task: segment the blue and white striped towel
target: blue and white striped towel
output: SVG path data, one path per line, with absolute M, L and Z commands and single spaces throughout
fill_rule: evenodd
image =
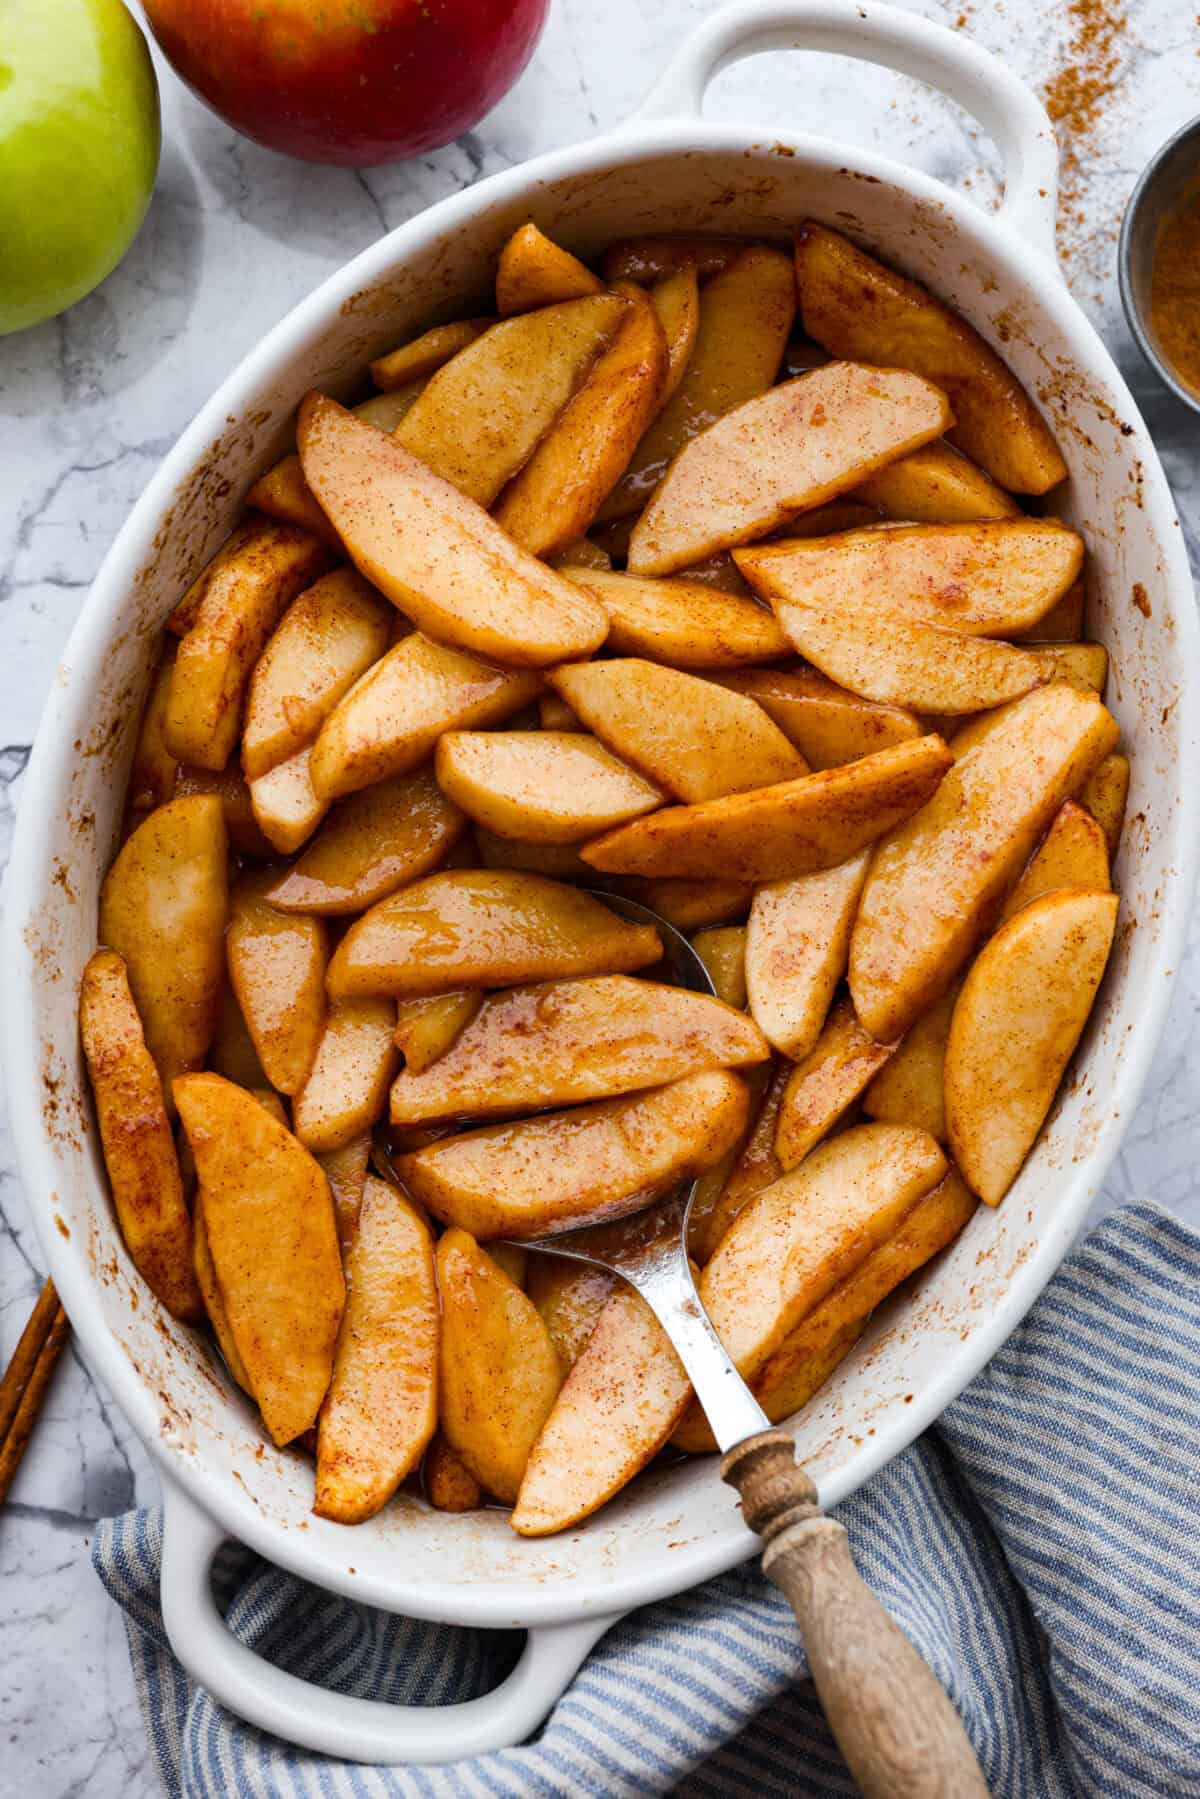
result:
M 1108 1221 L 1069 1259 L 1022 1327 L 932 1431 L 840 1508 L 860 1570 L 935 1669 L 961 1710 L 993 1793 L 1009 1799 L 1200 1797 L 1200 1238 L 1157 1209 L 1133 1206 Z M 533 1743 L 435 1770 L 359 1768 L 293 1750 L 242 1724 L 191 1684 L 166 1648 L 158 1599 L 160 1516 L 142 1511 L 106 1524 L 94 1544 L 96 1570 L 124 1611 L 141 1702 L 167 1791 L 194 1799 L 287 1795 L 291 1799 L 407 1799 L 407 1795 L 624 1796 L 678 1791 L 695 1799 L 748 1794 L 828 1798 L 855 1793 L 807 1683 L 790 1610 L 752 1565 L 629 1617 L 604 1637 Z M 223 1607 L 243 1640 L 296 1674 L 363 1695 L 429 1703 L 469 1698 L 493 1684 L 513 1661 L 517 1640 L 395 1619 L 333 1598 L 233 1548 L 217 1566 Z

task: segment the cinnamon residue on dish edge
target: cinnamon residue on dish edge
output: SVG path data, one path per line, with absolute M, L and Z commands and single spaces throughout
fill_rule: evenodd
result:
M 1103 121 L 1105 104 L 1120 84 L 1123 74 L 1125 18 L 1119 8 L 1119 0 L 1071 0 L 1066 12 L 1071 31 L 1067 52 L 1070 61 L 1042 86 L 1043 99 L 1058 136 L 1062 157 L 1059 225 L 1060 253 L 1065 259 L 1071 255 L 1073 230 L 1087 227 L 1082 204 L 1091 139 Z
M 1196 186 L 1177 209 L 1166 214 L 1159 227 L 1153 257 L 1150 290 L 1150 325 L 1160 353 L 1183 384 L 1200 394 L 1200 186 Z

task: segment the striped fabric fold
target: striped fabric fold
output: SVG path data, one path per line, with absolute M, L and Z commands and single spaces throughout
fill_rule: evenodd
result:
M 1137 1205 L 1113 1216 L 1069 1259 L 1023 1324 L 933 1430 L 840 1508 L 860 1571 L 942 1679 L 964 1717 L 992 1792 L 1007 1799 L 1200 1799 L 1200 1239 L 1159 1209 Z M 751 1565 L 628 1617 L 603 1638 L 536 1738 L 527 1745 L 438 1768 L 362 1768 L 297 1751 L 244 1725 L 192 1684 L 167 1649 L 159 1606 L 161 1515 L 145 1510 L 106 1523 L 94 1542 L 96 1572 L 124 1612 L 136 1685 L 166 1791 L 193 1799 L 408 1799 L 408 1795 L 615 1798 L 675 1791 L 696 1799 L 753 1795 L 850 1799 L 856 1788 L 824 1726 L 787 1607 Z M 406 1621 L 337 1599 L 231 1546 L 215 1569 L 219 1603 L 243 1641 L 299 1676 L 342 1691 L 399 1702 L 446 1703 L 489 1690 L 511 1666 L 521 1638 Z

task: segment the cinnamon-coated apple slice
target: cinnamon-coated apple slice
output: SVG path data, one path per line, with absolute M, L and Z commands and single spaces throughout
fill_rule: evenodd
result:
M 501 320 L 445 364 L 432 377 L 396 429 L 395 440 L 466 497 L 489 508 L 507 481 L 521 468 L 572 397 L 624 317 L 626 304 L 618 295 L 600 292 Z
M 533 672 L 501 668 L 415 632 L 407 636 L 359 679 L 324 723 L 312 752 L 312 777 L 317 791 L 326 798 L 336 798 L 414 769 L 432 754 L 443 732 L 494 725 L 527 705 L 538 693 L 539 679 Z
M 601 353 L 580 388 L 500 496 L 495 512 L 496 521 L 524 548 L 543 558 L 579 538 L 593 522 L 601 505 L 626 468 L 648 423 L 659 412 L 670 372 L 667 343 L 654 303 L 640 288 L 630 285 L 620 290 L 628 309 L 607 349 Z
M 358 1227 L 347 1257 L 347 1294 L 329 1388 L 318 1418 L 315 1514 L 345 1524 L 357 1524 L 376 1514 L 418 1464 L 436 1426 L 440 1320 L 432 1240 L 427 1222 L 401 1191 L 371 1176 L 365 1185 Z
M 586 863 L 603 872 L 704 879 L 714 867 L 723 870 L 723 877 L 755 882 L 789 878 L 842 863 L 926 804 L 953 761 L 941 737 L 930 735 L 880 751 L 842 767 L 701 804 L 667 808 L 588 842 L 581 852 Z
M 83 974 L 80 993 L 80 1032 L 95 1104 L 104 1159 L 121 1234 L 132 1260 L 154 1294 L 173 1315 L 192 1322 L 202 1315 L 203 1304 L 193 1265 L 193 1235 L 160 1077 L 148 1050 L 122 958 L 113 950 L 99 950 L 90 957 Z
M 1029 691 L 1046 677 L 1043 667 L 1032 650 L 902 618 L 866 614 L 856 610 L 779 599 L 774 606 L 781 625 L 795 647 L 831 680 L 870 701 L 950 716 L 970 714 L 996 707 Z
M 674 797 L 694 804 L 794 779 L 808 773 L 808 765 L 783 733 L 754 701 L 662 664 L 633 656 L 560 667 L 548 676 L 551 686 L 591 730 L 616 754 Z
M 422 1072 L 446 1052 L 480 1009 L 484 997 L 482 989 L 457 989 L 446 993 L 403 999 L 398 1002 L 394 1043 L 403 1055 L 405 1066 L 417 1073 Z
M 356 1232 L 370 1159 L 372 1140 L 369 1133 L 365 1132 L 339 1149 L 317 1155 L 316 1159 L 327 1179 L 334 1206 L 338 1237 L 344 1262 Z
M 497 311 L 503 317 L 603 292 L 605 284 L 576 257 L 552 240 L 530 220 L 515 231 L 502 248 L 498 259 L 495 285 Z
M 505 987 L 524 981 L 637 970 L 660 959 L 663 947 L 655 929 L 622 919 L 599 900 L 568 885 L 525 871 L 468 869 L 443 872 L 422 879 L 383 900 L 352 925 L 335 952 L 329 968 L 328 987 L 334 998 L 383 993 L 413 997 L 450 992 L 465 987 Z
M 629 545 L 629 570 L 641 575 L 668 575 L 723 549 L 762 537 L 796 513 L 844 494 L 876 470 L 942 433 L 952 418 L 943 393 L 921 377 L 899 370 L 839 361 L 773 388 L 723 416 L 683 447 L 638 522 Z
M 721 1067 L 741 1067 L 765 1060 L 769 1050 L 753 1022 L 711 997 L 641 979 L 610 975 L 514 987 L 486 998 L 479 1012 L 448 1051 L 422 1073 L 403 1070 L 391 1087 L 391 1121 L 397 1125 L 425 1124 L 458 1117 L 499 1118 L 538 1107 L 563 1106 L 639 1091 Z
M 368 370 L 377 387 L 386 392 L 402 388 L 413 382 L 424 382 L 454 356 L 474 342 L 497 321 L 493 318 L 482 317 L 455 321 L 435 326 L 371 362 Z
M 361 573 L 431 636 L 506 665 L 539 666 L 589 654 L 607 635 L 607 618 L 598 602 L 516 546 L 472 498 L 457 489 L 396 440 L 361 422 L 333 401 L 312 392 L 299 409 L 298 439 L 305 476 Z M 459 415 L 454 428 L 461 439 L 463 420 Z
M 899 620 L 937 625 L 973 635 L 1010 638 L 1034 626 L 1074 582 L 1082 562 L 1083 546 L 1079 535 L 1054 519 L 1018 519 L 970 524 L 919 524 L 845 532 L 832 537 L 789 539 L 736 551 L 733 559 L 757 593 L 773 605 L 783 602 L 852 613 L 878 623 Z
M 680 384 L 688 367 L 698 334 L 700 314 L 698 278 L 694 268 L 684 268 L 676 271 L 657 282 L 650 289 L 649 298 L 658 316 L 666 344 L 668 360 L 667 376 L 657 403 L 658 412 L 664 408 Z
M 785 670 L 746 669 L 730 673 L 709 673 L 706 678 L 753 698 L 782 729 L 815 770 L 837 767 L 884 748 L 921 737 L 923 728 L 916 715 L 904 708 L 870 702 L 838 685 L 812 667 Z
M 894 1046 L 877 1044 L 862 1028 L 848 1000 L 843 1000 L 830 1011 L 809 1054 L 792 1068 L 784 1090 L 775 1130 L 775 1159 L 785 1174 L 798 1165 L 833 1128 L 878 1071 L 886 1067 Z M 893 1121 L 919 1126 L 921 1119 L 904 1116 Z
M 747 925 L 745 966 L 750 1012 L 772 1046 L 793 1060 L 802 1060 L 817 1042 L 836 988 L 845 973 L 850 936 L 871 853 L 865 849 L 833 868 L 788 880 L 763 883 L 755 893 Z
M 881 1122 L 914 1124 L 927 1130 L 943 1144 L 947 1141 L 944 1104 L 944 1066 L 946 1042 L 960 983 L 956 982 L 918 1018 L 891 1052 L 863 1095 L 864 1115 Z
M 778 1180 L 784 1171 L 775 1153 L 776 1130 L 783 1096 L 794 1065 L 778 1056 L 771 1062 L 749 1070 L 744 1078 L 755 1083 L 754 1123 L 719 1186 L 701 1182 L 705 1191 L 697 1193 L 689 1217 L 688 1252 L 698 1264 L 705 1265 L 737 1215 L 757 1193 Z
M 861 900 L 850 948 L 849 985 L 860 1020 L 877 1041 L 894 1041 L 944 993 L 999 910 L 1008 889 L 1060 807 L 1114 747 L 1119 727 L 1098 699 L 1061 683 L 1039 688 L 1009 706 L 962 727 L 952 745 L 954 765 L 929 803 L 878 846 Z
M 695 436 L 730 411 L 769 388 L 774 381 L 795 314 L 795 280 L 780 251 L 764 246 L 742 247 L 699 292 L 699 324 L 687 366 L 675 391 L 638 445 L 629 468 L 599 512 L 602 520 L 617 519 L 639 511 L 660 483 L 673 457 Z M 664 274 L 690 264 L 679 262 L 663 266 Z
M 316 1154 L 327 1154 L 345 1148 L 371 1130 L 385 1111 L 389 1085 L 400 1061 L 394 1043 L 395 1003 L 383 995 L 339 1001 L 330 1006 L 309 1075 L 293 1100 L 293 1127 L 297 1138 Z
M 540 1313 L 558 1357 L 564 1379 L 577 1360 L 619 1278 L 604 1269 L 534 1252 L 530 1256 L 526 1282 L 526 1291 Z
M 1073 800 L 1066 802 L 1057 814 L 1040 846 L 1031 859 L 1005 905 L 1002 922 L 1043 893 L 1060 888 L 1074 888 L 1102 892 L 1110 890 L 1109 856 L 1104 831 L 1090 811 Z M 1103 762 L 1092 779 L 1094 783 L 1105 766 Z
M 436 1264 L 443 1319 L 439 1402 L 441 1431 L 486 1491 L 504 1503 L 513 1503 L 532 1447 L 562 1383 L 558 1358 L 537 1308 L 466 1232 L 454 1227 L 443 1234 L 437 1245 Z
M 210 1251 L 232 1334 L 266 1426 L 277 1446 L 291 1442 L 312 1426 L 329 1385 L 345 1293 L 333 1206 L 325 1176 L 309 1152 L 250 1094 L 213 1073 L 182 1075 L 175 1083 L 175 1097 L 196 1164 Z
M 313 1066 L 326 1020 L 325 974 L 329 951 L 328 929 L 322 920 L 308 916 L 291 917 L 274 909 L 264 898 L 275 878 L 270 870 L 243 876 L 232 890 L 227 938 L 228 965 L 233 988 L 254 1045 L 270 1084 L 282 1093 L 295 1094 L 302 1088 Z
M 1015 493 L 1042 494 L 1066 477 L 1067 468 L 1048 428 L 1009 368 L 972 327 L 923 287 L 882 264 L 835 231 L 809 220 L 797 232 L 795 254 L 800 306 L 806 331 L 832 355 L 867 360 L 916 371 L 947 392 L 955 419 L 954 442 L 1003 487 Z
M 280 911 L 324 915 L 359 914 L 397 888 L 435 869 L 466 829 L 466 818 L 440 790 L 429 767 L 373 785 L 340 801 L 301 857 L 269 890 L 269 903 Z
M 219 772 L 177 764 L 174 797 L 182 798 L 198 794 L 212 794 L 219 798 L 223 810 L 229 847 L 243 856 L 258 860 L 270 860 L 275 849 L 259 825 L 254 813 L 253 800 L 249 785 L 233 760 Z
M 1108 668 L 1108 652 L 1102 644 L 1090 642 L 1066 642 L 1062 643 L 1030 643 L 1027 651 L 1040 665 L 1044 680 L 1065 682 L 1084 692 L 1102 694 L 1106 684 Z
M 341 539 L 305 481 L 298 452 L 294 451 L 283 458 L 256 481 L 247 494 L 246 504 L 281 522 L 303 527 L 339 556 L 344 553 Z M 393 431 L 424 389 L 426 378 L 421 377 L 379 394 L 352 408 L 356 416 L 384 431 Z
M 884 468 L 855 489 L 852 497 L 878 509 L 886 519 L 916 523 L 949 524 L 1022 517 L 1020 509 L 1011 496 L 965 455 L 942 440 L 935 440 Z
M 771 612 L 755 601 L 682 576 L 666 579 L 645 579 L 621 573 L 582 569 L 570 576 L 599 600 L 609 615 L 608 647 L 622 656 L 643 657 L 681 669 L 720 669 L 779 659 L 789 654 L 791 647 Z
M 227 914 L 227 839 L 221 800 L 213 794 L 180 798 L 154 810 L 126 841 L 104 879 L 100 892 L 98 929 L 101 942 L 122 955 L 149 1049 L 168 1097 L 174 1076 L 201 1066 L 216 1030 L 225 975 L 224 937 Z
M 272 847 L 282 855 L 294 855 L 313 834 L 329 810 L 330 799 L 316 791 L 312 776 L 313 745 L 308 744 L 247 784 L 255 824 Z
M 740 1010 L 745 1010 L 747 999 L 746 957 L 746 926 L 722 926 L 698 931 L 691 939 L 692 947 L 705 966 L 718 998 Z
M 352 569 L 343 568 L 329 573 L 308 588 L 290 605 L 256 663 L 249 685 L 242 734 L 242 766 L 249 779 L 263 774 L 311 741 L 344 693 L 388 648 L 395 610 Z
M 479 1239 L 528 1236 L 621 1215 L 631 1203 L 638 1210 L 662 1192 L 705 1171 L 724 1155 L 742 1130 L 750 1100 L 744 1083 L 734 1074 L 721 1070 L 695 1075 L 656 1090 L 452 1136 L 401 1158 L 397 1169 L 410 1192 L 438 1218 L 472 1232 Z
M 529 842 L 557 845 L 577 843 L 662 805 L 664 792 L 586 731 L 447 731 L 438 742 L 435 767 L 440 788 L 472 819 L 495 834 Z
M 1119 903 L 1117 895 L 1066 889 L 1045 893 L 1022 908 L 987 943 L 968 972 L 953 1013 L 945 1059 L 945 1103 L 949 1145 L 968 1184 L 988 1205 L 997 1206 L 1012 1184 L 1037 1137 L 1089 1015 L 1112 945 Z
M 1099 765 L 1080 790 L 1079 800 L 1101 826 L 1110 859 L 1116 856 L 1120 841 L 1129 790 L 1131 771 L 1129 759 L 1124 754 L 1109 754 Z

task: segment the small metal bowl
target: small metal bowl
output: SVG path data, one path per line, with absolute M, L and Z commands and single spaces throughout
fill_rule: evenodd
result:
M 1200 182 L 1200 116 L 1183 127 L 1159 148 L 1141 175 L 1126 208 L 1119 241 L 1118 268 L 1121 299 L 1132 334 L 1147 361 L 1173 393 L 1194 410 L 1200 413 L 1200 391 L 1186 384 L 1166 356 L 1152 328 L 1150 312 L 1151 277 L 1160 224 Z

